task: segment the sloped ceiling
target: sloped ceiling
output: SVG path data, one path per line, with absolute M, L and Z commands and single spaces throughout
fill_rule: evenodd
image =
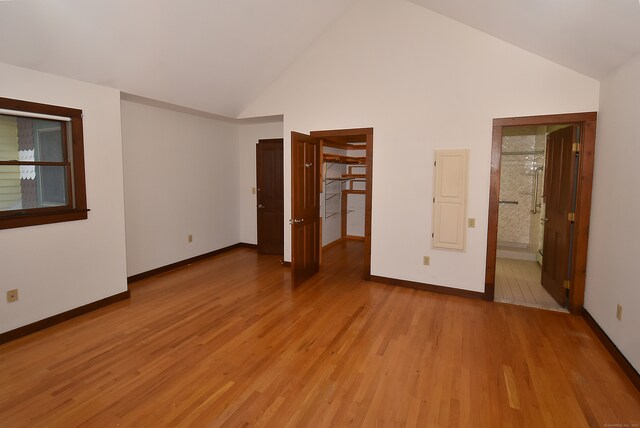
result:
M 339 16 L 356 0 L 16 0 L 0 1 L 0 61 L 11 64 L 116 88 L 126 93 L 215 114 L 235 117 L 256 98 Z M 633 56 L 640 54 L 640 6 L 636 0 L 409 0 L 594 78 L 601 78 Z
M 28 68 L 112 87 L 131 94 L 235 118 L 243 108 L 255 98 L 336 18 L 351 4 L 353 0 L 19 0 L 0 2 L 0 61 Z
M 409 0 L 433 11 L 463 23 L 586 75 L 600 80 L 630 59 L 640 54 L 640 5 L 638 0 L 484 0 L 480 1 L 466 0 Z

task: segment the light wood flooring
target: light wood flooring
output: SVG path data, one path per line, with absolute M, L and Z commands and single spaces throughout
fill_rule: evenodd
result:
M 278 427 L 373 426 L 568 427 L 630 426 L 640 423 L 640 392 L 634 388 L 580 316 L 463 298 L 361 281 L 361 264 L 352 262 L 362 260 L 362 242 L 349 241 L 324 253 L 324 263 L 332 265 L 293 293 L 290 289 L 289 270 L 279 265 L 277 257 L 259 256 L 251 249 L 237 249 L 191 266 L 135 284 L 130 301 L 120 302 L 0 347 L 0 427 L 70 427 L 257 426 Z
M 566 308 L 559 305 L 556 301 L 544 288 L 541 284 L 541 267 L 537 262 L 533 261 L 521 260 L 505 258 L 496 258 L 495 294 L 494 301 L 567 312 Z

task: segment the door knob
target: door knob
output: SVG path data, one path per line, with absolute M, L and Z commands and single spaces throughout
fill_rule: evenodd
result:
M 259 208 L 263 208 L 265 207 L 261 204 L 258 204 L 257 207 Z
M 293 219 L 293 223 L 298 224 L 303 222 L 303 219 Z
M 546 223 L 549 219 L 550 218 L 542 218 L 541 221 L 542 223 Z

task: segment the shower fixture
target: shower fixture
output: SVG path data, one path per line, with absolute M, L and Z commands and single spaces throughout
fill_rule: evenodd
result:
M 534 172 L 533 189 L 532 207 L 530 211 L 531 214 L 536 214 L 540 211 L 538 209 L 542 206 L 541 202 L 538 204 L 539 192 L 539 182 L 540 172 L 544 169 L 543 165 L 535 168 Z

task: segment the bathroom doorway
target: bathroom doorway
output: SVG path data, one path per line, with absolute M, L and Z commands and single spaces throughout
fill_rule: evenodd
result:
M 562 135 L 567 132 L 561 130 L 574 126 L 569 124 L 518 126 L 504 128 L 502 138 L 502 148 L 498 218 L 498 235 L 496 259 L 495 301 L 541 308 L 566 311 L 565 291 L 560 283 L 560 290 L 549 285 L 553 281 L 545 280 L 545 285 L 552 288 L 548 291 L 543 285 L 543 263 L 546 219 L 545 215 L 547 194 L 553 188 L 545 177 L 550 170 L 546 162 L 547 154 L 555 153 L 549 149 L 556 146 L 557 135 Z M 575 194 L 572 183 L 568 183 L 566 191 L 571 193 L 566 200 L 573 201 Z M 548 264 L 555 267 L 556 260 L 546 259 L 544 265 L 548 269 Z M 552 254 L 554 259 L 561 255 Z
M 485 299 L 517 304 L 580 313 L 583 304 L 594 153 L 596 112 L 514 118 L 494 119 L 485 294 Z

